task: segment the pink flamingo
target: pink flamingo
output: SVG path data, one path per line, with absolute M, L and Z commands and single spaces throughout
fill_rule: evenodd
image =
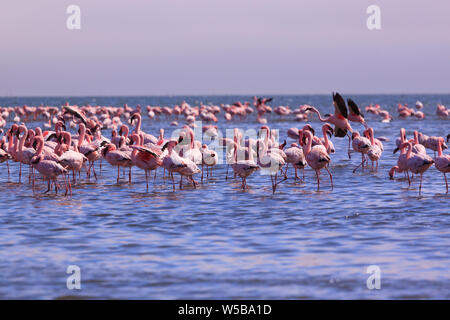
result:
M 133 149 L 131 155 L 131 159 L 134 165 L 141 169 L 145 171 L 147 191 L 148 191 L 148 179 L 149 171 L 155 170 L 162 165 L 163 160 L 159 157 L 162 155 L 162 151 L 157 148 L 150 148 L 142 146 L 142 137 L 134 133 L 131 137 L 132 141 L 137 143 L 129 147 Z
M 238 151 L 239 147 L 237 143 L 233 141 L 234 147 L 234 161 L 231 165 L 233 170 L 235 174 L 242 178 L 242 182 L 241 187 L 243 190 L 248 189 L 247 183 L 246 181 L 248 177 L 249 176 L 257 170 L 259 169 L 258 165 L 255 162 L 253 158 L 253 154 L 250 150 L 249 155 L 249 159 L 247 160 L 238 160 Z M 251 141 L 249 141 L 251 148 Z
M 419 192 L 419 196 L 421 193 L 423 174 L 434 162 L 432 158 L 427 155 L 421 154 L 416 154 L 412 153 L 412 145 L 409 141 L 400 146 L 400 148 L 407 148 L 406 157 L 408 170 L 415 174 L 420 174 L 421 178 L 420 181 Z M 410 186 L 410 179 L 409 184 Z
M 144 143 L 144 145 L 148 143 L 157 144 L 158 140 L 156 137 L 150 134 L 146 133 L 141 130 L 141 126 L 142 118 L 140 114 L 139 113 L 135 113 L 130 119 L 132 121 L 136 119 L 137 119 L 137 121 L 135 129 L 134 128 L 133 133 L 142 134 L 144 138 L 143 145 Z
M 324 168 L 326 169 L 330 177 L 331 187 L 333 190 L 333 182 L 332 175 L 327 167 L 327 165 L 332 161 L 323 145 L 317 145 L 312 148 L 312 139 L 313 137 L 311 131 L 305 131 L 303 133 L 306 137 L 306 146 L 304 146 L 303 151 L 305 155 L 306 161 L 311 168 L 316 172 L 317 183 L 318 187 L 317 190 L 320 191 L 320 180 L 319 176 L 320 174 L 320 170 Z
M 78 151 L 76 147 L 75 151 L 70 149 L 71 143 L 71 136 L 70 132 L 62 132 L 62 139 L 67 143 L 68 149 L 61 154 L 59 163 L 65 167 L 73 172 L 73 183 L 76 183 L 76 173 L 80 172 L 85 162 L 88 161 L 88 158 Z
M 444 138 L 440 137 L 440 142 L 441 142 L 438 147 L 438 156 L 434 158 L 436 168 L 441 172 L 444 174 L 444 178 L 446 185 L 446 193 L 448 193 L 448 183 L 446 177 L 446 173 L 450 173 L 450 155 L 443 155 L 442 149 L 442 145 L 444 142 Z
M 361 153 L 362 159 L 361 164 L 356 167 L 353 171 L 354 174 L 360 166 L 364 169 L 365 156 L 364 156 L 369 150 L 371 146 L 370 140 L 364 137 L 360 136 L 359 132 L 355 131 L 352 134 L 352 146 L 355 151 Z
M 364 116 L 361 111 L 359 107 L 357 105 L 351 98 L 347 99 L 347 104 L 349 108 L 348 120 L 353 122 L 362 123 L 367 130 L 368 127 L 365 121 Z
M 131 157 L 128 153 L 124 151 L 118 150 L 114 144 L 107 144 L 103 150 L 102 149 L 102 154 L 103 156 L 107 161 L 109 163 L 113 166 L 117 166 L 118 170 L 117 181 L 117 183 L 119 183 L 120 175 L 120 167 L 129 167 L 131 163 Z M 130 169 L 129 176 L 129 183 L 131 183 L 131 171 Z
M 353 134 L 353 130 L 350 125 L 348 118 L 347 110 L 344 99 L 342 97 L 339 93 L 333 93 L 333 104 L 335 108 L 335 114 L 330 115 L 326 118 L 322 118 L 319 111 L 314 107 L 310 106 L 305 110 L 311 111 L 317 114 L 321 122 L 329 122 L 335 126 L 334 132 L 336 137 L 344 137 L 347 135 L 349 139 L 348 150 L 348 155 L 349 159 L 351 158 L 350 151 L 350 144 L 352 139 L 351 135 L 348 135 L 348 131 Z
M 178 155 L 174 150 L 177 144 L 183 140 L 183 135 L 180 135 L 179 140 L 170 140 L 164 144 L 161 150 L 164 152 L 167 148 L 167 153 L 163 159 L 162 165 L 168 172 L 172 179 L 173 187 L 173 191 L 175 191 L 175 184 L 173 175 L 174 171 L 179 173 L 182 168 L 187 165 L 183 162 L 183 158 Z
M 378 162 L 381 157 L 382 153 L 382 149 L 380 148 L 378 144 L 375 143 L 374 137 L 373 128 L 368 128 L 367 130 L 371 144 L 370 148 L 367 152 L 367 154 L 369 158 L 372 162 L 372 169 L 374 160 L 376 163 L 376 170 L 378 170 Z
M 69 189 L 66 182 L 65 176 L 67 172 L 65 168 L 55 161 L 51 160 L 45 160 L 43 154 L 43 150 L 44 142 L 42 136 L 37 136 L 34 138 L 36 142 L 37 140 L 38 148 L 36 154 L 31 161 L 31 165 L 48 180 L 48 188 L 45 193 L 50 192 L 51 182 L 52 180 L 55 186 L 55 191 L 57 195 L 58 190 L 57 177 L 61 175 L 64 175 L 64 180 L 66 191 L 65 195 L 67 195 Z

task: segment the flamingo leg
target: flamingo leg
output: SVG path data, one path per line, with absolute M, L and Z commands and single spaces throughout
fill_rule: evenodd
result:
M 446 185 L 446 193 L 448 193 L 448 184 L 446 176 L 446 174 L 444 171 L 444 177 Z
M 327 171 L 330 177 L 331 187 L 332 191 L 333 189 L 333 180 L 332 175 L 328 168 L 329 167 L 325 167 L 325 168 Z
M 129 184 L 131 184 L 131 167 L 129 167 Z
M 118 184 L 119 184 L 120 170 L 120 166 L 117 166 L 118 170 L 117 183 Z
M 148 172 L 149 171 L 145 170 L 146 184 L 146 188 L 148 193 Z
M 363 165 L 364 161 L 364 158 L 363 160 L 353 171 L 353 173 L 355 173 L 357 169 Z
M 175 193 L 176 188 L 175 190 L 175 183 L 174 178 L 172 173 L 172 176 L 169 172 L 169 178 L 171 176 L 173 184 L 173 190 Z
M 348 158 L 351 159 L 350 149 L 351 141 L 351 135 L 348 135 L 349 140 L 348 147 Z
M 318 186 L 317 191 L 321 190 L 320 189 L 320 182 L 319 175 L 318 171 L 316 171 L 317 185 Z
M 422 184 L 423 172 L 420 176 L 420 180 L 419 191 L 419 197 L 421 194 Z

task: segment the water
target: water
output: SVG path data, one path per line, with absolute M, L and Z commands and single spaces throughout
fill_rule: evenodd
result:
M 351 172 L 361 158 L 356 154 L 347 159 L 347 140 L 332 138 L 338 152 L 332 156 L 332 170 L 335 186 L 331 192 L 326 172 L 322 174 L 321 192 L 316 192 L 315 174 L 311 169 L 306 170 L 306 183 L 295 183 L 290 179 L 279 186 L 276 194 L 272 196 L 269 177 L 255 174 L 248 179 L 250 192 L 240 191 L 240 180 L 224 180 L 226 168 L 224 164 L 214 171 L 214 177 L 196 190 L 189 186 L 174 193 L 170 182 L 164 182 L 160 170 L 155 184 L 146 192 L 144 173 L 137 169 L 133 169 L 133 185 L 128 185 L 125 179 L 116 185 L 116 170 L 105 164 L 98 182 L 85 180 L 74 186 L 72 198 L 51 194 L 43 194 L 47 187 L 41 184 L 35 193 L 27 183 L 18 184 L 18 164 L 12 164 L 10 178 L 3 163 L 0 169 L 0 298 L 50 299 L 65 298 L 210 299 L 230 298 L 269 299 L 405 299 L 450 298 L 449 260 L 450 250 L 450 224 L 449 195 L 445 195 L 444 177 L 433 167 L 424 174 L 422 195 L 418 197 L 418 179 L 409 189 L 405 179 L 388 180 L 388 171 L 397 161 L 392 151 L 401 126 L 406 127 L 409 138 L 415 128 L 429 135 L 447 135 L 450 130 L 449 122 L 435 117 L 436 102 L 450 105 L 450 95 L 378 95 L 374 96 L 353 96 L 362 108 L 371 102 L 379 103 L 396 118 L 396 103 L 405 101 L 412 107 L 419 98 L 425 105 L 426 120 L 395 120 L 389 124 L 381 123 L 370 115 L 366 115 L 367 122 L 374 127 L 375 136 L 388 136 L 378 172 Z M 173 105 L 185 99 L 190 104 L 197 102 L 229 103 L 250 97 L 154 97 L 0 98 L 0 105 L 44 104 L 59 105 L 68 100 L 73 104 L 128 105 Z M 330 96 L 275 96 L 273 105 L 289 105 L 293 108 L 306 102 L 315 105 L 323 112 L 331 112 Z M 81 269 L 81 290 L 67 290 L 67 265 L 78 265 Z M 381 290 L 369 290 L 366 286 L 368 265 L 378 265 L 381 270 Z M 269 114 L 269 125 L 280 130 L 282 140 L 286 137 L 286 129 L 304 125 Z M 254 116 L 242 121 L 225 122 L 220 114 L 219 128 L 258 128 Z M 156 135 L 161 126 L 171 133 L 170 120 L 151 121 L 145 116 L 143 129 Z M 321 128 L 315 117 L 311 123 L 316 130 Z M 353 124 L 354 129 L 362 129 L 359 125 Z

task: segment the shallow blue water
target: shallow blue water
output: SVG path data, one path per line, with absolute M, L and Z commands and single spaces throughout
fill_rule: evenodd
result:
M 347 159 L 347 140 L 332 138 L 338 152 L 332 156 L 331 171 L 334 177 L 334 190 L 330 190 L 327 174 L 322 174 L 321 192 L 316 192 L 315 174 L 311 169 L 306 169 L 306 183 L 299 183 L 290 179 L 279 186 L 275 195 L 271 193 L 269 177 L 256 173 L 247 180 L 251 191 L 240 191 L 240 181 L 231 179 L 224 181 L 226 166 L 221 164 L 214 172 L 214 177 L 195 190 L 188 186 L 174 193 L 170 182 L 162 179 L 162 171 L 158 172 L 155 184 L 146 193 L 144 173 L 134 168 L 132 186 L 123 179 L 120 185 L 116 184 L 116 171 L 104 162 L 99 181 L 87 181 L 82 173 L 82 181 L 74 186 L 72 198 L 44 193 L 46 186 L 41 184 L 35 192 L 27 183 L 18 183 L 18 164 L 12 164 L 9 178 L 4 164 L 0 164 L 0 298 L 48 299 L 78 297 L 88 298 L 195 299 L 244 298 L 267 299 L 355 299 L 450 298 L 450 230 L 449 195 L 445 195 L 444 177 L 433 167 L 424 174 L 422 197 L 418 195 L 418 179 L 410 189 L 402 174 L 394 181 L 388 179 L 388 171 L 397 161 L 392 152 L 400 127 L 406 127 L 409 138 L 415 128 L 429 135 L 447 135 L 450 131 L 449 121 L 435 117 L 436 103 L 450 104 L 450 95 L 353 96 L 362 108 L 371 102 L 379 103 L 395 117 L 397 102 L 408 102 L 412 107 L 417 99 L 425 103 L 426 120 L 395 120 L 389 124 L 382 123 L 370 115 L 366 115 L 367 122 L 375 128 L 375 136 L 389 137 L 377 174 L 368 170 L 351 173 L 361 157 L 356 154 Z M 229 103 L 250 97 L 158 97 L 0 98 L 0 105 L 60 105 L 68 100 L 73 104 L 128 105 L 173 105 L 185 99 L 190 104 L 198 102 Z M 323 112 L 332 112 L 330 96 L 275 96 L 272 105 L 289 105 L 293 108 L 306 102 L 315 105 Z M 67 265 L 78 265 L 81 269 L 81 290 L 70 290 L 66 288 Z M 269 126 L 280 130 L 281 139 L 286 138 L 286 129 L 305 125 L 269 114 Z M 381 290 L 369 290 L 366 286 L 368 265 L 378 265 L 381 270 Z M 150 121 L 145 115 L 143 129 L 156 135 L 161 126 L 169 133 L 174 129 L 164 117 Z M 258 128 L 254 115 L 242 121 L 224 122 L 221 114 L 218 128 Z M 318 132 L 321 125 L 315 116 L 311 123 Z M 354 123 L 354 129 L 363 129 Z

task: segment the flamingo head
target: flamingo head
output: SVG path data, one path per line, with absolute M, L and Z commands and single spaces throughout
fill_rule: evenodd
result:
M 105 148 L 101 151 L 103 157 L 107 157 L 106 156 L 110 151 L 112 151 L 116 150 L 116 146 L 114 144 L 108 143 L 110 144 L 107 144 Z
M 333 128 L 329 123 L 325 123 L 323 127 L 326 133 L 327 134 L 328 134 L 330 138 L 332 137 L 334 133 L 334 129 Z

